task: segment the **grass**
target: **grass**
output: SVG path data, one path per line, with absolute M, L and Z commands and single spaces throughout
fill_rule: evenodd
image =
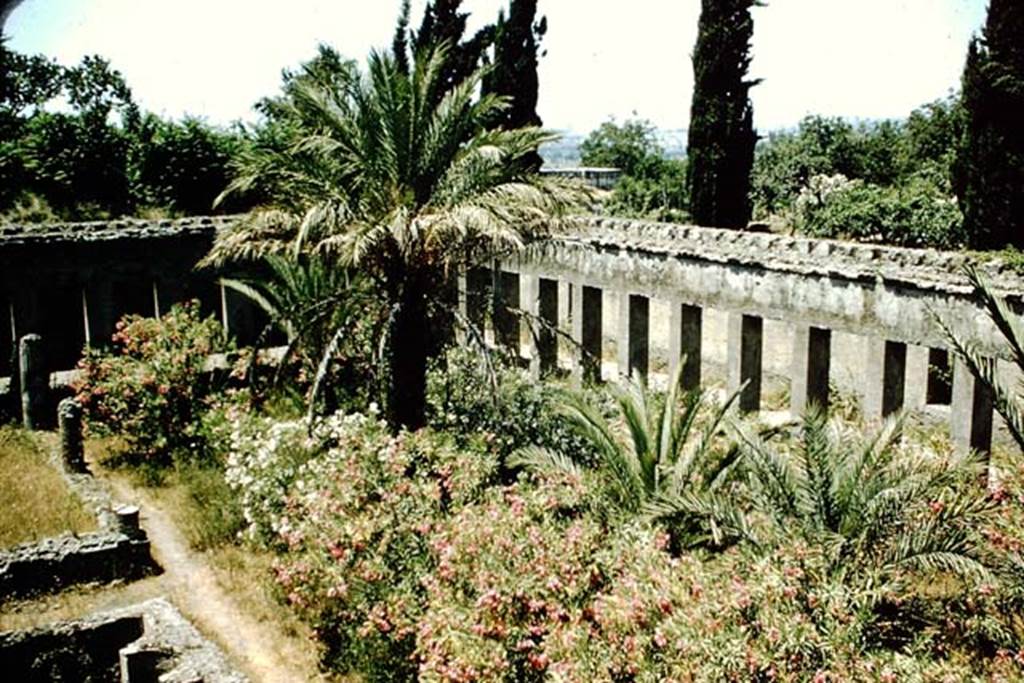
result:
M 11 427 L 0 427 L 0 549 L 24 542 L 31 542 L 68 532 L 76 534 L 96 530 L 96 518 L 69 489 L 61 474 L 50 462 L 49 450 L 56 445 L 44 435 L 36 435 Z

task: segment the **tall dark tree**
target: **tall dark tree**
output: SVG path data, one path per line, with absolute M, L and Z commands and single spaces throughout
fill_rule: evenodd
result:
M 465 40 L 468 13 L 459 11 L 462 0 L 431 0 L 427 5 L 418 31 L 413 34 L 411 42 L 412 52 L 417 53 L 444 45 L 447 51 L 438 82 L 437 102 L 447 92 L 470 77 L 479 68 L 486 50 L 492 45 L 494 28 L 491 24 L 481 29 L 469 39 Z M 397 31 L 394 46 L 399 47 L 402 43 Z M 405 58 L 395 55 L 400 65 Z M 400 15 L 399 31 L 403 20 Z
M 536 20 L 537 0 L 512 0 L 507 18 L 503 10 L 494 28 L 494 49 L 493 66 L 484 81 L 483 88 L 485 92 L 509 98 L 509 107 L 500 113 L 494 123 L 495 127 L 513 129 L 528 126 L 539 126 L 543 123 L 536 110 L 538 98 L 539 83 L 537 70 L 539 45 L 547 29 L 545 17 Z M 535 170 L 540 167 L 542 160 L 538 153 L 527 160 Z
M 749 89 L 758 82 L 746 78 L 750 60 L 750 45 L 754 23 L 749 9 L 757 4 L 757 0 L 703 0 L 698 37 L 693 57 L 695 84 L 692 102 L 688 145 L 690 210 L 694 222 L 701 225 L 744 229 L 751 216 L 749 193 L 751 172 L 757 136 L 753 128 Z
M 1000 248 L 1007 245 L 1024 246 L 1024 130 L 1021 123 L 1024 106 L 1024 5 L 1018 0 L 991 0 L 983 36 L 971 40 L 963 78 L 963 103 L 965 114 L 965 131 L 953 173 L 953 183 L 964 217 L 964 226 L 970 246 L 980 249 Z
M 402 0 L 398 19 L 392 45 L 392 50 L 398 70 L 403 73 L 408 74 L 410 65 L 409 60 L 409 27 L 411 7 L 410 0 Z

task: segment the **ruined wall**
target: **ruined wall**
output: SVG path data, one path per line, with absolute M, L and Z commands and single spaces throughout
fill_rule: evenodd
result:
M 896 248 L 620 219 L 585 218 L 561 234 L 541 254 L 496 265 L 498 298 L 495 337 L 533 359 L 539 370 L 557 362 L 558 355 L 528 342 L 522 348 L 506 308 L 522 308 L 570 334 L 579 344 L 578 368 L 604 358 L 609 326 L 620 370 L 649 370 L 651 349 L 665 348 L 670 366 L 682 353 L 698 360 L 687 376 L 698 379 L 702 356 L 722 357 L 730 385 L 751 382 L 742 402 L 749 410 L 760 406 L 761 376 L 775 356 L 765 348 L 765 334 L 785 330 L 787 369 L 773 368 L 791 379 L 794 412 L 810 401 L 824 401 L 844 344 L 863 358 L 857 363 L 845 363 L 844 372 L 863 384 L 860 391 L 868 414 L 886 414 L 905 404 L 926 403 L 942 367 L 950 364 L 937 317 L 995 357 L 1003 353 L 1000 337 L 972 297 L 962 269 L 969 257 L 958 253 Z M 142 221 L 0 228 L 0 304 L 11 324 L 0 325 L 0 349 L 30 331 L 48 339 L 54 369 L 71 366 L 82 344 L 106 339 L 123 312 L 157 313 L 171 302 L 197 295 L 245 339 L 254 333 L 253 315 L 216 284 L 212 273 L 196 273 L 192 267 L 231 218 L 196 218 L 176 221 Z M 957 421 L 956 415 L 992 413 L 986 398 L 964 373 L 953 368 L 952 397 L 954 420 L 974 444 L 984 442 L 985 420 Z M 991 261 L 982 266 L 992 283 L 1020 309 L 1024 280 L 1010 268 Z M 467 314 L 478 317 L 481 298 L 470 291 L 461 298 Z M 719 345 L 704 326 L 713 316 L 725 316 Z M 483 281 L 471 273 L 463 279 L 463 288 Z M 613 315 L 604 310 L 608 299 L 619 302 Z M 12 367 L 0 357 L 0 377 Z
M 196 262 L 207 253 L 217 230 L 230 222 L 231 218 L 194 218 L 152 221 L 138 220 L 22 226 L 14 224 L 0 227 L 0 377 L 11 374 L 13 341 L 29 333 L 40 334 L 44 341 L 47 362 L 54 371 L 72 368 L 85 344 L 102 345 L 108 342 L 118 319 L 128 313 L 152 315 L 167 311 L 172 304 L 194 298 L 200 300 L 203 312 L 226 321 L 231 332 L 245 342 L 253 339 L 261 322 L 258 312 L 241 297 L 218 286 L 217 273 L 195 270 Z

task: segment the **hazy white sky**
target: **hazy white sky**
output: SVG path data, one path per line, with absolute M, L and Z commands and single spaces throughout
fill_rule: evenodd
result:
M 170 116 L 199 115 L 214 123 L 253 119 L 252 103 L 278 89 L 281 69 L 313 56 L 317 42 L 331 43 L 347 56 L 362 59 L 371 48 L 389 46 L 400 0 L 176 0 L 25 0 L 10 17 L 5 30 L 12 50 L 46 54 L 71 64 L 86 54 L 104 54 L 124 75 L 144 108 Z M 770 0 L 767 6 L 755 10 L 752 75 L 765 80 L 752 91 L 756 125 L 762 130 L 793 125 L 808 113 L 864 118 L 900 117 L 957 87 L 970 36 L 984 23 L 986 0 Z M 539 0 L 540 12 L 548 17 L 549 28 L 540 69 L 540 113 L 548 127 L 587 132 L 612 115 L 622 120 L 635 113 L 666 129 L 687 127 L 693 80 L 690 56 L 695 40 L 700 0 Z M 473 26 L 492 20 L 507 0 L 463 0 Z M 414 27 L 424 2 L 414 0 Z

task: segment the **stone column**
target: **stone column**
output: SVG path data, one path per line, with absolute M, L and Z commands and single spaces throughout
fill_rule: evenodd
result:
M 29 430 L 40 429 L 44 423 L 49 386 L 49 374 L 46 365 L 42 338 L 34 333 L 21 337 L 19 344 L 19 382 L 21 390 L 21 409 L 23 426 Z
M 924 409 L 927 403 L 927 391 L 930 373 L 929 366 L 929 348 L 916 345 L 908 345 L 907 350 L 905 391 L 904 396 L 904 405 L 909 410 L 919 410 Z
M 670 377 L 674 376 L 678 364 L 685 356 L 685 364 L 682 370 L 681 381 L 684 390 L 696 390 L 700 388 L 701 380 L 702 338 L 702 307 L 675 302 L 671 305 L 669 328 L 669 365 Z
M 493 316 L 495 331 L 495 343 L 509 351 L 514 358 L 519 357 L 520 335 L 520 319 L 516 311 L 520 306 L 520 286 L 518 274 L 504 271 L 497 272 Z
M 531 376 L 538 378 L 555 370 L 557 366 L 557 337 L 556 330 L 558 326 L 558 281 L 535 276 L 527 278 L 528 297 L 526 303 L 530 313 L 535 318 L 531 322 L 532 328 L 533 352 L 531 356 Z
M 84 457 L 82 431 L 82 410 L 80 405 L 75 399 L 67 398 L 61 401 L 58 406 L 58 422 L 61 444 L 61 452 L 63 463 L 69 471 L 82 473 L 87 472 Z
M 114 518 L 115 530 L 133 539 L 139 538 L 143 536 L 143 532 L 140 525 L 139 507 L 131 505 L 121 505 L 114 509 Z
M 865 418 L 869 420 L 883 419 L 901 410 L 904 405 L 907 347 L 904 343 L 873 338 L 869 338 L 868 342 L 863 405 Z
M 972 450 L 987 454 L 991 451 L 993 424 L 993 396 L 989 386 L 975 378 L 963 360 L 957 359 L 954 363 L 951 408 L 951 436 L 957 450 L 962 453 Z
M 727 388 L 730 393 L 737 390 L 746 383 L 738 399 L 739 412 L 755 412 L 760 409 L 761 391 L 763 332 L 763 319 L 757 316 L 730 312 L 728 321 L 727 376 Z
M 790 412 L 794 416 L 802 416 L 812 402 L 827 411 L 829 406 L 829 378 L 831 351 L 831 330 L 805 325 L 796 325 L 794 331 L 794 340 L 791 370 Z
M 601 380 L 603 314 L 602 301 L 602 289 L 583 285 L 575 287 L 573 299 L 573 338 L 577 345 L 574 372 L 575 379 L 596 382 Z
M 649 363 L 649 299 L 645 296 L 628 294 L 624 291 L 620 295 L 619 331 L 617 340 L 618 352 L 618 367 L 620 376 L 631 376 L 635 370 L 641 377 L 646 382 Z

